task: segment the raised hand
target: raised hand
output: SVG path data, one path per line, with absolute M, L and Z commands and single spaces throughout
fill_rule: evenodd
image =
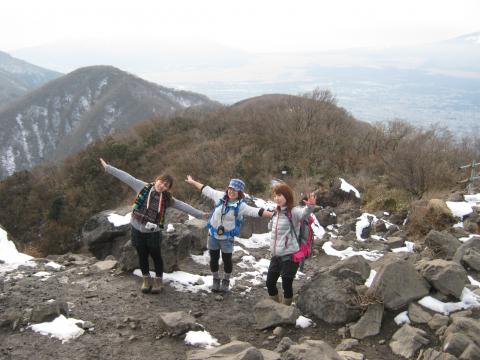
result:
M 315 193 L 310 193 L 308 199 L 303 202 L 307 205 L 316 205 L 316 200 L 317 198 Z
M 100 159 L 99 158 L 100 162 L 104 169 L 106 169 L 106 168 L 108 165 L 106 161 L 101 158 Z

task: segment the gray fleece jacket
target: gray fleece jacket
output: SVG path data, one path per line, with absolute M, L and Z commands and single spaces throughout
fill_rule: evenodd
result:
M 276 211 L 269 224 L 269 229 L 271 230 L 270 249 L 272 256 L 281 256 L 290 255 L 298 251 L 299 247 L 297 239 L 295 235 L 299 236 L 300 228 L 300 223 L 312 213 L 316 205 L 309 205 L 304 207 L 299 206 L 292 208 L 291 213 L 292 218 L 291 222 L 287 216 L 287 208 L 285 207 Z M 295 234 L 292 228 L 291 223 L 296 227 L 295 228 Z
M 147 184 L 147 183 L 141 180 L 135 178 L 126 172 L 118 169 L 110 165 L 107 165 L 106 172 L 114 176 L 129 186 L 138 194 Z M 177 199 L 172 197 L 172 207 L 178 210 L 182 211 L 199 219 L 203 219 L 203 215 L 204 213 L 181 201 Z M 130 222 L 133 227 L 141 232 L 151 233 L 151 231 L 146 229 L 144 224 L 140 222 L 132 217 Z M 159 227 L 157 231 L 162 231 Z

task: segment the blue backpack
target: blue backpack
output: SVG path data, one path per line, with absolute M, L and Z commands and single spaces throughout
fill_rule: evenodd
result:
M 233 209 L 235 218 L 235 228 L 229 231 L 225 231 L 221 234 L 229 238 L 232 238 L 239 235 L 241 230 L 241 226 L 243 223 L 243 218 L 241 219 L 238 217 L 241 204 L 246 201 L 244 199 L 240 199 L 235 206 L 228 206 L 227 203 L 228 201 L 226 196 L 220 200 L 212 211 L 209 217 L 207 226 L 210 232 L 213 237 L 217 236 L 217 232 L 218 228 L 214 228 L 211 224 L 211 219 L 215 211 L 218 207 L 222 207 L 222 218 L 226 214 Z

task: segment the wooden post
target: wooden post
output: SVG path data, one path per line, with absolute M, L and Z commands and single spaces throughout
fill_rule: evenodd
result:
M 479 163 L 474 160 L 473 160 L 471 164 L 464 165 L 459 167 L 459 169 L 466 169 L 470 168 L 471 172 L 470 177 L 462 181 L 459 182 L 462 183 L 467 183 L 466 187 L 467 193 L 471 195 L 472 194 L 474 193 L 474 181 L 480 179 L 480 176 L 478 176 L 477 169 L 480 165 L 480 163 Z

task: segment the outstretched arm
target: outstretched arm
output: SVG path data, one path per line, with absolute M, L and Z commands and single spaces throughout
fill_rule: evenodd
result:
M 197 181 L 195 181 L 191 175 L 187 175 L 187 177 L 185 181 L 186 182 L 193 186 L 199 190 L 203 190 L 202 189 L 204 186 L 205 185 Z
M 118 169 L 110 165 L 104 160 L 100 157 L 100 162 L 106 172 L 114 176 L 129 186 L 138 193 L 140 191 L 145 187 L 147 183 L 141 180 L 135 178 L 126 172 Z
M 186 213 L 198 219 L 206 220 L 205 219 L 209 216 L 206 213 L 195 208 L 190 205 L 179 200 L 175 198 L 174 199 L 172 207 L 176 209 Z
M 308 198 L 308 199 L 303 201 L 306 206 L 302 208 L 298 206 L 293 209 L 292 213 L 297 217 L 299 221 L 302 220 L 306 218 L 312 213 L 315 208 L 316 202 L 316 195 L 313 193 L 311 193 Z

